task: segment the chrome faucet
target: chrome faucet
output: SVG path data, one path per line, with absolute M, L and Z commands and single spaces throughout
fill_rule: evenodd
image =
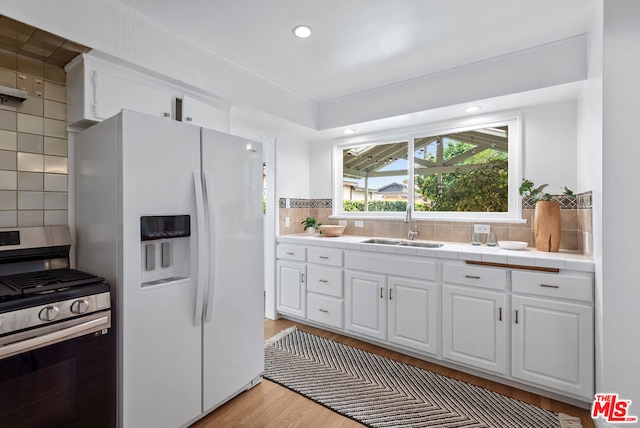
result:
M 409 224 L 407 235 L 407 239 L 409 240 L 413 240 L 418 236 L 419 232 L 417 231 L 413 231 L 412 220 L 412 208 L 411 204 L 407 204 L 405 221 L 404 222 Z

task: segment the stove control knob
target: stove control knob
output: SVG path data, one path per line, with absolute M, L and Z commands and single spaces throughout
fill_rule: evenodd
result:
M 89 308 L 89 302 L 85 299 L 80 299 L 82 300 L 77 300 L 72 303 L 71 308 L 71 312 L 75 314 L 82 314 L 86 312 Z
M 51 321 L 55 320 L 59 313 L 59 308 L 55 306 L 46 306 L 41 310 L 39 314 L 39 318 L 43 321 Z

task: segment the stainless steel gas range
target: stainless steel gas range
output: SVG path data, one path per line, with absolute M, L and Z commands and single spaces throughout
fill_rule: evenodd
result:
M 68 226 L 52 226 L 9 229 L 0 229 L 0 425 L 15 427 L 115 427 L 115 341 L 111 332 L 111 317 L 110 286 L 103 279 L 93 274 L 70 269 L 69 258 L 71 242 Z

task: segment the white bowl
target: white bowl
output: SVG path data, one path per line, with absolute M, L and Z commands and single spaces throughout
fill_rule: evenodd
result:
M 527 242 L 521 241 L 498 241 L 498 245 L 502 248 L 512 250 L 521 250 L 526 248 L 528 244 Z
M 344 232 L 345 226 L 337 225 L 322 225 L 317 228 L 321 231 L 323 236 L 330 237 L 335 237 L 339 236 Z

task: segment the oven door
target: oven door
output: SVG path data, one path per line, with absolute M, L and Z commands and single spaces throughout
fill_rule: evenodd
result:
M 0 419 L 2 426 L 30 428 L 52 427 L 69 428 L 101 427 L 110 428 L 115 426 L 115 343 L 114 334 L 110 332 L 110 313 L 106 311 L 76 320 L 63 328 L 50 326 L 35 331 L 27 338 L 23 332 L 21 338 L 11 337 L 12 343 L 5 337 L 0 339 L 4 346 L 0 346 L 0 399 Z

